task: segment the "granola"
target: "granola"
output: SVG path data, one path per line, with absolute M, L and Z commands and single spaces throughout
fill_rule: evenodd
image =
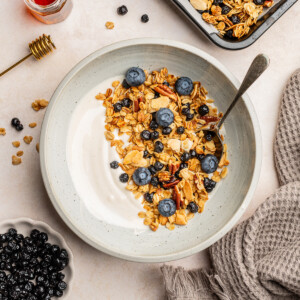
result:
M 143 71 L 145 75 L 141 82 L 131 82 L 131 86 L 118 82 L 113 82 L 112 86 L 114 90 L 110 88 L 104 93 L 100 93 L 94 97 L 102 101 L 106 111 L 105 130 L 105 136 L 110 145 L 114 147 L 120 158 L 119 165 L 124 172 L 120 177 L 121 182 L 127 182 L 126 189 L 132 192 L 136 199 L 143 197 L 142 202 L 144 210 L 137 215 L 155 232 L 161 224 L 170 230 L 175 229 L 175 225 L 185 225 L 197 212 L 202 213 L 209 194 L 217 183 L 227 175 L 228 157 L 226 144 L 224 144 L 224 153 L 215 170 L 209 174 L 203 172 L 201 165 L 203 159 L 210 156 L 214 157 L 216 150 L 213 137 L 204 134 L 203 129 L 208 129 L 219 121 L 223 114 L 213 105 L 213 99 L 206 98 L 208 93 L 199 81 L 192 82 L 189 78 L 185 77 L 178 78 L 165 68 L 159 71 L 154 71 L 150 73 Z M 158 114 L 166 109 L 174 118 L 159 120 Z M 165 215 L 162 207 L 165 202 L 173 207 Z M 124 143 L 119 137 L 123 135 L 128 135 L 128 143 Z M 159 126 L 160 121 L 167 121 L 171 124 L 166 127 Z M 181 87 L 175 86 L 179 79 L 185 80 Z M 117 169 L 116 162 L 112 162 L 110 167 Z M 179 95 L 179 87 L 182 91 Z M 190 82 L 191 86 L 186 85 Z
M 258 17 L 263 13 L 263 9 L 271 7 L 275 2 L 272 0 L 220 0 L 216 1 L 210 0 L 189 0 L 192 6 L 202 14 L 203 20 L 210 24 L 214 25 L 221 35 L 231 39 L 235 37 L 239 39 L 248 34 L 252 25 L 256 24 Z

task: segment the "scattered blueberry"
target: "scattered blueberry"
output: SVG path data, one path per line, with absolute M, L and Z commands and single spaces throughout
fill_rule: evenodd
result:
M 231 8 L 229 6 L 225 5 L 222 7 L 222 14 L 224 15 L 228 14 L 231 10 Z
M 204 186 L 207 192 L 209 193 L 215 188 L 216 184 L 216 182 L 211 179 L 207 177 L 205 177 L 204 180 Z
M 155 130 L 159 127 L 158 123 L 154 120 L 153 119 L 150 123 L 149 127 L 151 128 L 149 129 Z
M 130 87 L 130 86 L 127 82 L 125 78 L 122 83 L 122 85 L 125 89 L 129 89 Z
M 257 5 L 263 5 L 265 1 L 266 0 L 254 0 L 254 3 Z
M 151 140 L 155 140 L 159 138 L 159 132 L 158 131 L 155 131 L 151 132 L 150 136 Z
M 184 152 L 181 156 L 181 160 L 184 162 L 188 161 L 190 158 L 190 154 L 186 152 Z
M 150 181 L 150 184 L 155 187 L 157 187 L 159 182 L 159 181 L 158 177 L 152 177 Z
M 174 201 L 175 200 L 169 199 L 168 198 L 160 201 L 158 205 L 158 209 L 160 214 L 165 217 L 169 217 L 175 214 L 176 210 L 176 205 Z
M 120 112 L 121 111 L 123 106 L 122 106 L 121 102 L 118 102 L 113 105 L 115 113 L 116 112 Z
M 17 132 L 18 131 L 22 131 L 24 127 L 23 126 L 22 124 L 18 124 L 16 127 Z
M 235 24 L 239 24 L 240 23 L 240 19 L 237 15 L 233 15 L 231 18 L 232 23 Z
M 149 154 L 149 153 L 146 149 L 143 154 L 143 158 L 147 158 Z
M 190 153 L 190 158 L 194 158 L 198 155 L 197 154 L 195 150 L 190 150 L 189 155 Z
M 174 119 L 174 115 L 172 111 L 170 109 L 166 108 L 160 108 L 156 113 L 156 121 L 159 125 L 163 127 L 167 127 L 173 123 Z
M 194 114 L 193 114 L 189 112 L 190 113 L 186 114 L 186 121 L 190 121 L 194 118 Z
M 215 133 L 211 131 L 208 131 L 205 136 L 205 138 L 207 141 L 211 141 L 215 135 Z
M 20 120 L 17 118 L 13 118 L 11 121 L 11 125 L 15 127 L 20 124 Z
M 127 7 L 125 5 L 121 5 L 123 6 L 118 7 L 117 12 L 119 15 L 125 15 L 128 11 Z
M 119 176 L 119 180 L 123 183 L 127 183 L 129 179 L 129 177 L 127 173 L 123 173 Z
M 186 163 L 181 163 L 180 166 L 180 170 L 185 169 L 183 168 L 188 168 L 188 164 Z
M 198 111 L 201 116 L 203 116 L 209 113 L 209 108 L 208 106 L 204 104 L 205 105 L 202 105 L 200 106 Z
M 194 86 L 193 88 L 193 83 L 191 79 L 187 77 L 182 77 L 178 79 L 177 80 L 175 84 L 175 88 L 178 93 L 178 94 L 183 95 L 188 95 L 192 93 Z
M 176 132 L 181 135 L 182 134 L 184 133 L 185 129 L 183 126 L 181 126 L 177 128 Z
M 162 130 L 163 135 L 168 135 L 172 132 L 172 128 L 168 127 L 164 127 Z
M 156 167 L 155 169 L 154 165 L 150 165 L 148 168 L 148 169 L 152 175 L 155 175 L 157 172 Z
M 146 14 L 145 14 L 141 16 L 141 20 L 143 23 L 147 23 L 149 20 L 149 16 Z
M 154 165 L 155 169 L 158 171 L 162 170 L 164 166 L 164 164 L 160 163 L 162 162 L 156 161 Z
M 198 205 L 194 202 L 193 201 L 191 202 L 187 205 L 187 209 L 191 210 L 190 211 L 190 212 L 195 213 L 199 212 L 198 211 Z
M 189 113 L 190 113 L 190 111 L 189 107 L 183 107 L 181 111 L 181 114 L 186 115 Z
M 154 151 L 157 153 L 161 153 L 162 152 L 164 148 L 163 144 L 159 141 L 157 141 L 156 140 L 155 145 Z
M 119 167 L 119 163 L 116 161 L 114 161 L 110 163 L 110 167 L 113 169 L 117 169 Z
M 150 140 L 151 139 L 151 135 L 150 131 L 146 130 L 143 130 L 140 135 L 143 140 Z
M 140 85 L 144 83 L 146 79 L 145 73 L 141 68 L 135 67 L 131 67 L 126 73 L 125 77 L 127 82 L 129 86 L 133 86 L 135 87 Z
M 149 203 L 153 203 L 153 199 L 154 193 L 150 193 L 148 192 L 144 194 L 144 199 Z
M 128 98 L 124 98 L 121 103 L 122 103 L 122 106 L 125 107 L 129 108 L 131 105 L 132 101 Z
M 132 177 L 134 182 L 139 186 L 145 185 L 150 183 L 151 178 L 151 174 L 149 170 L 147 168 L 141 167 L 137 169 L 136 169 L 134 173 L 133 172 L 133 177 Z
M 208 154 L 200 161 L 201 165 L 201 167 L 202 171 L 208 174 L 212 173 L 216 171 L 218 167 L 218 162 L 219 164 L 217 157 L 213 155 L 209 154 Z

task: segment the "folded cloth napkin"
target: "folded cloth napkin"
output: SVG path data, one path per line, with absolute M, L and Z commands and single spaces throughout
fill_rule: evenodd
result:
M 190 300 L 199 299 L 204 300 L 219 299 L 223 300 L 248 299 L 270 300 L 279 299 L 300 299 L 300 68 L 290 78 L 283 93 L 280 113 L 274 148 L 275 163 L 278 176 L 281 187 L 258 208 L 252 217 L 238 225 L 219 241 L 209 248 L 209 252 L 213 267 L 210 271 L 202 269 L 187 271 L 180 267 L 176 268 L 166 265 L 162 267 L 166 291 L 166 299 L 171 300 Z

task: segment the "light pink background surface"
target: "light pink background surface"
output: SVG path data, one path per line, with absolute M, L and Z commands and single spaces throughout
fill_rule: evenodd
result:
M 300 64 L 300 43 L 299 26 L 300 4 L 298 3 L 287 13 L 257 42 L 249 48 L 235 52 L 220 49 L 207 40 L 180 14 L 165 0 L 126 0 L 122 1 L 96 0 L 74 0 L 74 9 L 69 18 L 62 23 L 48 26 L 40 23 L 27 13 L 22 0 L 10 0 L 0 2 L 0 70 L 9 66 L 27 53 L 27 43 L 44 33 L 52 35 L 58 49 L 55 53 L 39 62 L 30 59 L 0 79 L 0 126 L 7 129 L 6 137 L 0 136 L 0 219 L 26 217 L 44 221 L 62 234 L 73 251 L 75 258 L 75 281 L 69 299 L 152 299 L 163 299 L 164 295 L 160 264 L 144 264 L 127 262 L 104 254 L 92 248 L 79 239 L 66 227 L 53 208 L 45 191 L 40 173 L 39 156 L 34 146 L 38 142 L 44 111 L 36 112 L 31 109 L 31 102 L 36 99 L 44 98 L 49 100 L 55 88 L 70 69 L 83 58 L 92 52 L 108 44 L 125 39 L 141 37 L 157 37 L 177 40 L 191 44 L 209 53 L 221 61 L 236 77 L 241 79 L 253 58 L 260 52 L 266 53 L 271 59 L 271 66 L 249 92 L 259 117 L 263 140 L 263 160 L 261 176 L 254 198 L 242 219 L 249 217 L 263 200 L 274 191 L 278 185 L 273 162 L 272 149 L 281 93 L 287 79 Z M 204 251 L 190 257 L 170 263 L 175 266 L 190 268 L 209 266 L 208 253 Z M 21 140 L 26 134 L 35 137 L 31 145 L 22 144 L 18 150 L 24 150 L 23 163 L 19 166 L 11 166 L 11 157 L 17 151 L 10 143 L 15 140 Z M 20 134 L 10 127 L 10 120 L 15 116 L 20 118 L 25 128 Z M 126 16 L 121 17 L 116 14 L 117 6 L 127 4 L 129 11 Z M 151 20 L 146 24 L 140 23 L 140 16 L 147 12 Z M 107 30 L 104 25 L 106 21 L 114 21 L 115 30 Z M 29 122 L 37 122 L 38 126 L 34 130 L 28 127 Z

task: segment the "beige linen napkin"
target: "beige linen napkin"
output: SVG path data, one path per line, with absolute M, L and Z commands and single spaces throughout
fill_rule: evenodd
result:
M 245 299 L 249 300 L 300 299 L 300 68 L 292 75 L 287 84 L 283 94 L 274 148 L 275 165 L 281 187 L 258 208 L 252 217 L 238 225 L 219 241 L 212 246 L 209 250 L 213 268 L 209 270 L 202 269 L 187 271 L 180 267 L 176 269 L 166 265 L 162 267 L 166 290 L 166 299 L 171 300 L 217 299 L 226 300 Z

